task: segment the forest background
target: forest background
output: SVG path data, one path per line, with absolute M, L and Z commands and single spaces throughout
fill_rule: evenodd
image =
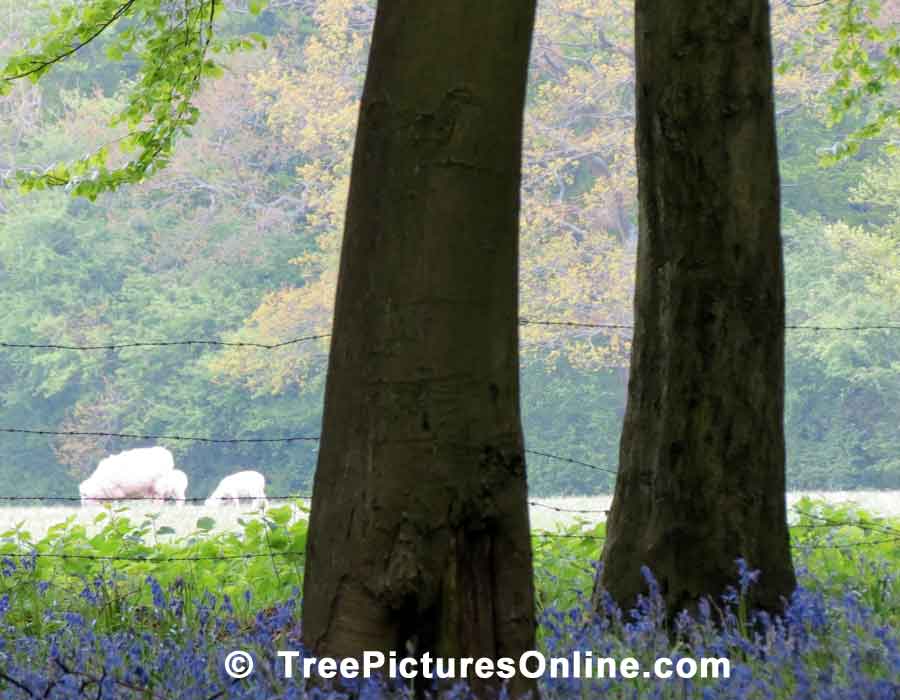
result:
M 107 123 L 120 110 L 137 65 L 107 60 L 111 39 L 101 37 L 34 85 L 20 84 L 0 101 L 0 337 L 3 343 L 97 345 L 134 341 L 196 339 L 270 344 L 329 333 L 355 125 L 374 10 L 373 3 L 356 0 L 276 0 L 257 14 L 246 0 L 232 0 L 221 31 L 236 38 L 255 31 L 267 45 L 229 57 L 229 69 L 201 91 L 199 122 L 167 167 L 142 184 L 89 201 L 58 190 L 20 195 L 11 176 L 16 169 L 44 169 L 56 161 L 78 158 L 102 145 L 116 150 Z M 632 16 L 630 4 L 611 0 L 545 0 L 539 7 L 526 112 L 521 251 L 521 316 L 527 323 L 521 328 L 523 409 L 527 447 L 615 469 L 627 378 L 636 236 L 635 203 Z M 777 113 L 784 219 L 788 325 L 787 344 L 786 428 L 788 489 L 900 488 L 900 333 L 880 326 L 900 324 L 900 154 L 890 148 L 890 130 L 830 168 L 820 164 L 867 114 L 832 124 L 828 89 L 839 66 L 820 64 L 844 38 L 819 26 L 836 20 L 827 9 L 773 2 Z M 0 353 L 0 428 L 257 438 L 319 434 L 328 337 L 268 349 L 201 345 L 85 351 L 6 347 Z M 5 495 L 70 495 L 102 456 L 136 444 L 107 437 L 22 435 L 0 434 L 0 477 Z M 190 477 L 192 494 L 206 494 L 220 477 L 241 467 L 265 472 L 273 494 L 310 491 L 316 442 L 285 443 L 166 443 Z M 530 455 L 529 482 L 534 495 L 610 493 L 612 474 Z M 0 2 L 0 59 L 19 47 L 47 22 L 50 4 Z M 879 22 L 900 23 L 898 3 L 885 3 Z

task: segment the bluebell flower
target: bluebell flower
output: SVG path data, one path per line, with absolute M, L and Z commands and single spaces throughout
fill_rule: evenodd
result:
M 148 575 L 146 582 L 150 585 L 152 594 L 153 604 L 158 610 L 166 607 L 166 602 L 165 595 L 160 584 L 154 577 Z
M 79 628 L 84 626 L 85 622 L 84 618 L 81 614 L 73 612 L 66 612 L 63 616 L 65 623 L 69 626 L 73 628 Z
M 746 561 L 742 558 L 738 558 L 736 562 L 738 568 L 739 582 L 740 589 L 742 594 L 746 594 L 750 587 L 758 581 L 760 576 L 760 570 L 750 570 Z
M 94 589 L 89 586 L 85 586 L 81 592 L 80 597 L 90 604 L 96 606 L 99 600 L 98 596 Z

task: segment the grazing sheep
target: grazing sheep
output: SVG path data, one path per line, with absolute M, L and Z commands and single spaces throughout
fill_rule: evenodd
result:
M 100 461 L 93 474 L 79 485 L 79 489 L 82 505 L 105 499 L 139 498 L 156 497 L 155 482 L 174 468 L 174 459 L 172 453 L 164 447 L 152 447 L 128 450 L 107 457 Z
M 188 484 L 188 478 L 185 472 L 177 469 L 173 469 L 159 477 L 154 484 L 154 489 L 157 500 L 162 501 L 170 498 L 175 500 L 180 505 L 184 505 L 186 498 L 186 492 Z
M 266 509 L 269 505 L 265 495 L 265 478 L 261 473 L 254 471 L 242 471 L 223 478 L 216 489 L 205 502 L 206 506 L 222 504 L 229 502 L 239 506 L 240 498 L 253 498 L 252 507 L 261 506 Z

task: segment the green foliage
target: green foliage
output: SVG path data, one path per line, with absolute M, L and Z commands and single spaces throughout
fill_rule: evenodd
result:
M 900 407 L 894 397 L 900 395 L 900 350 L 895 329 L 877 329 L 840 332 L 789 331 L 787 342 L 786 429 L 790 464 L 789 481 L 792 488 L 833 488 L 890 487 L 898 482 Z M 788 321 L 799 325 L 849 327 L 891 325 L 898 318 L 900 286 L 900 232 L 890 202 L 896 202 L 898 156 L 881 157 L 868 161 L 858 180 L 848 187 L 854 219 L 857 215 L 865 225 L 852 225 L 813 214 L 799 215 L 788 209 L 785 218 L 785 249 Z M 836 173 L 852 166 L 849 161 L 827 172 Z
M 122 154 L 137 152 L 136 156 L 110 168 L 110 150 L 106 145 L 70 163 L 59 163 L 39 172 L 33 170 L 16 174 L 24 192 L 52 187 L 64 187 L 74 195 L 95 200 L 100 193 L 114 190 L 122 185 L 137 183 L 169 163 L 177 137 L 189 134 L 199 115 L 199 110 L 192 102 L 204 78 L 221 77 L 223 67 L 208 56 L 212 52 L 231 52 L 265 45 L 265 39 L 259 33 L 221 42 L 215 38 L 215 21 L 222 8 L 220 0 L 200 0 L 175 6 L 161 0 L 97 0 L 87 3 L 69 4 L 57 9 L 50 17 L 51 29 L 32 40 L 30 48 L 8 58 L 0 76 L 0 95 L 9 93 L 15 80 L 26 78 L 35 83 L 58 63 L 65 60 L 107 32 L 117 31 L 105 48 L 106 58 L 118 62 L 133 53 L 141 69 L 127 93 L 126 104 L 110 122 L 109 127 L 126 126 L 127 132 L 115 140 Z M 253 2 L 250 10 L 257 15 L 266 3 Z
M 17 217 L 0 218 L 0 264 L 6 273 L 0 293 L 0 319 L 7 330 L 4 341 L 107 345 L 112 340 L 215 337 L 238 325 L 255 306 L 261 286 L 288 279 L 291 248 L 270 247 L 267 258 L 253 266 L 231 266 L 227 260 L 212 264 L 202 257 L 192 261 L 173 261 L 173 246 L 189 232 L 191 223 L 168 210 L 154 214 L 138 206 L 128 221 L 118 221 L 91 207 L 75 215 L 76 203 L 56 192 L 44 194 Z M 304 396 L 281 395 L 258 401 L 235 385 L 216 385 L 207 363 L 217 350 L 201 346 L 74 353 L 66 350 L 5 349 L 0 356 L 0 385 L 4 390 L 0 424 L 30 426 L 51 424 L 121 432 L 240 436 L 237 435 L 317 433 L 319 379 Z M 267 449 L 251 445 L 223 448 L 182 443 L 170 445 L 190 476 L 192 492 L 203 493 L 233 468 L 275 464 L 278 470 L 263 469 L 278 493 L 290 493 L 307 489 L 314 454 L 307 445 L 282 445 Z M 4 483 L 49 495 L 72 494 L 75 480 L 85 477 L 103 454 L 128 447 L 105 440 L 71 440 L 46 445 L 46 441 L 10 444 L 4 451 Z M 229 246 L 241 230 L 225 223 L 208 231 Z M 68 465 L 69 476 L 52 466 L 60 461 Z M 32 473 L 37 466 L 38 475 L 24 479 L 15 475 Z
M 834 504 L 806 498 L 792 507 L 791 535 L 795 562 L 802 585 L 814 587 L 835 598 L 855 594 L 886 623 L 900 624 L 900 579 L 896 576 L 900 566 L 900 519 L 874 516 L 851 504 Z M 536 599 L 539 610 L 570 610 L 592 590 L 595 570 L 593 565 L 602 549 L 606 524 L 575 523 L 548 533 L 535 533 L 532 540 L 536 583 Z
M 189 99 L 203 114 L 160 173 L 142 183 L 88 202 L 55 189 L 23 195 L 0 184 L 0 341 L 99 345 L 132 340 L 222 339 L 272 342 L 319 332 L 297 308 L 314 300 L 326 333 L 333 293 L 314 266 L 292 265 L 339 229 L 347 164 L 339 156 L 352 142 L 355 91 L 362 80 L 365 12 L 346 19 L 346 5 L 335 0 L 328 8 L 335 30 L 296 7 L 217 15 L 211 48 L 235 49 L 253 33 L 258 50 L 231 54 L 225 75 Z M 230 354 L 205 346 L 81 352 L 4 348 L 0 353 L 0 426 L 231 437 L 271 437 L 319 433 L 327 340 L 268 351 L 245 348 Z M 852 114 L 839 130 L 824 126 L 820 83 L 804 72 L 778 96 L 789 323 L 851 326 L 900 320 L 896 224 L 900 163 L 869 144 L 831 169 L 817 167 L 821 154 L 867 117 Z M 786 423 L 789 488 L 900 487 L 900 365 L 896 330 L 846 332 L 787 332 Z M 51 162 L 76 163 L 86 151 L 106 144 L 110 173 L 118 155 L 107 124 L 130 108 L 134 86 L 146 85 L 145 42 L 125 49 L 137 9 L 155 4 L 139 0 L 124 17 L 32 85 L 22 80 L 0 103 L 0 171 L 41 171 Z M 544 253 L 534 259 L 523 249 L 522 314 L 535 318 L 630 322 L 626 268 L 632 263 L 602 229 L 605 198 L 620 195 L 626 211 L 633 192 L 587 160 L 577 160 L 560 171 L 576 177 L 558 204 L 553 159 L 533 145 L 534 182 L 547 184 L 552 198 L 524 213 Z M 598 350 L 610 336 L 532 327 L 523 329 L 522 405 L 527 447 L 615 470 L 627 378 L 623 360 L 578 363 L 577 343 Z M 574 119 L 587 140 L 572 153 L 595 152 L 627 171 L 631 140 L 605 124 L 610 108 L 583 61 L 615 75 L 622 105 L 631 104 L 627 54 L 604 45 L 593 28 L 563 3 L 547 7 L 541 24 L 563 23 L 560 45 L 546 26 L 538 37 L 528 121 L 532 143 L 549 139 L 551 155 L 571 134 L 564 125 Z M 108 453 L 138 445 L 118 440 L 6 436 L 2 439 L 4 495 L 73 495 L 78 481 Z M 222 475 L 243 467 L 265 472 L 272 493 L 308 492 L 316 457 L 314 444 L 216 445 L 167 444 L 190 477 L 190 495 L 206 495 Z M 529 485 L 534 495 L 610 492 L 613 476 L 581 466 L 529 453 Z M 90 3 L 81 2 L 61 24 L 49 25 L 45 18 L 64 9 L 55 3 L 9 3 L 17 32 L 69 32 Z M 606 39 L 627 50 L 632 25 L 617 14 L 602 21 Z M 296 310 L 282 324 L 256 313 L 264 308 Z M 580 240 L 557 226 L 560 219 L 578 224 Z M 255 381 L 273 366 L 284 382 Z M 578 193 L 599 183 L 608 188 L 592 199 Z M 149 122 L 116 128 L 124 133 L 149 128 Z M 337 89 L 346 108 L 331 115 Z M 18 56 L 44 54 L 40 41 Z M 0 57 L 15 47 L 0 36 Z M 627 331 L 616 352 L 627 358 Z
M 91 589 L 98 578 L 106 582 L 100 592 L 103 614 L 97 622 L 99 630 L 128 629 L 145 608 L 152 606 L 151 591 L 143 584 L 149 575 L 158 580 L 164 590 L 174 588 L 187 592 L 186 601 L 201 599 L 206 592 L 230 597 L 240 617 L 249 623 L 257 613 L 294 596 L 301 587 L 308 523 L 300 503 L 269 508 L 264 514 L 241 518 L 236 531 L 219 531 L 210 517 L 199 518 L 193 530 L 181 536 L 158 522 L 159 514 L 150 514 L 139 522 L 130 519 L 123 508 L 101 511 L 90 531 L 71 517 L 50 527 L 44 537 L 35 540 L 22 525 L 0 534 L 0 563 L 6 555 L 32 551 L 38 553 L 33 571 L 19 565 L 15 574 L 0 576 L 0 595 L 15 592 L 6 620 L 28 634 L 41 633 L 47 607 L 75 611 L 88 606 L 84 590 Z M 791 529 L 802 584 L 822 589 L 828 596 L 858 595 L 886 624 L 900 624 L 900 582 L 895 575 L 900 565 L 900 521 L 876 517 L 851 506 L 804 500 L 794 507 L 798 516 Z M 605 526 L 579 522 L 548 532 L 534 532 L 532 538 L 538 611 L 571 610 L 593 589 L 594 565 L 602 549 Z M 41 580 L 52 584 L 44 595 L 37 595 Z M 249 601 L 243 594 L 252 591 Z
M 817 3 L 820 16 L 818 24 L 810 31 L 804 46 L 799 47 L 799 54 L 817 52 L 820 37 L 838 37 L 833 51 L 825 53 L 820 68 L 834 77 L 826 93 L 829 100 L 826 122 L 831 128 L 852 116 L 863 123 L 856 126 L 840 141 L 821 153 L 820 164 L 831 165 L 858 153 L 863 143 L 900 128 L 897 84 L 900 80 L 900 44 L 893 16 L 882 18 L 883 0 L 842 0 L 838 2 Z M 790 64 L 786 61 L 780 68 L 785 71 Z M 888 144 L 888 151 L 896 149 L 896 144 Z
M 791 529 L 795 545 L 808 572 L 828 595 L 837 596 L 855 594 L 869 607 L 884 619 L 900 622 L 900 582 L 896 575 L 900 567 L 900 521 L 876 517 L 850 504 L 831 504 L 804 498 L 793 507 L 800 517 Z
M 568 610 L 576 606 L 592 589 L 595 570 L 593 564 L 598 558 L 605 536 L 605 523 L 591 524 L 580 521 L 568 526 L 562 526 L 545 533 L 534 533 L 532 537 L 533 557 L 536 585 L 535 597 L 538 613 L 547 610 Z
M 135 612 L 152 605 L 150 590 L 142 583 L 151 575 L 165 588 L 189 588 L 199 598 L 205 592 L 230 596 L 240 614 L 250 618 L 256 611 L 287 599 L 302 585 L 302 564 L 306 543 L 308 520 L 295 514 L 294 507 L 303 512 L 304 506 L 298 503 L 271 508 L 262 514 L 239 519 L 240 529 L 233 531 L 216 531 L 213 517 L 199 518 L 193 531 L 178 537 L 170 527 L 157 525 L 159 513 L 151 514 L 139 523 L 128 518 L 126 508 L 107 509 L 95 518 L 96 532 L 76 523 L 73 516 L 51 527 L 43 538 L 36 540 L 21 526 L 0 534 L 0 560 L 9 553 L 37 552 L 34 569 L 11 577 L 0 577 L 0 595 L 15 590 L 16 605 L 9 620 L 30 633 L 38 633 L 43 622 L 42 606 L 76 606 L 85 587 L 90 588 L 97 577 L 117 583 L 102 589 L 104 615 L 97 623 L 108 630 L 132 628 Z M 53 582 L 46 596 L 38 596 L 37 587 L 41 581 Z M 252 590 L 252 605 L 243 595 Z
M 588 463 L 614 472 L 618 464 L 618 447 L 627 376 L 625 371 L 612 369 L 590 372 L 576 371 L 560 360 L 552 373 L 536 363 L 528 365 L 522 371 L 523 425 L 527 441 L 526 447 Z M 571 495 L 612 493 L 614 474 L 535 454 L 526 454 L 530 489 L 535 494 Z

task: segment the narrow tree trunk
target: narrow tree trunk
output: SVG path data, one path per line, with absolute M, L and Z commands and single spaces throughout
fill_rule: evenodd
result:
M 692 606 L 704 595 L 718 596 L 736 577 L 735 559 L 742 557 L 762 572 L 752 603 L 775 610 L 795 586 L 786 520 L 783 429 L 784 295 L 769 19 L 767 0 L 712 1 L 674 0 L 665 3 L 637 0 L 636 12 L 639 235 L 635 317 L 628 399 L 620 450 L 620 467 L 604 550 L 601 583 L 621 605 L 631 604 L 643 586 L 639 567 L 646 564 L 658 579 L 670 613 Z
M 533 584 L 518 376 L 518 231 L 523 109 L 534 3 L 384 1 L 378 5 L 355 147 L 326 389 L 322 439 L 314 486 L 304 586 L 303 629 L 305 644 L 318 655 L 359 656 L 363 650 L 402 651 L 409 643 L 439 656 L 515 657 L 534 646 Z M 531 689 L 531 684 L 518 681 L 515 692 Z

